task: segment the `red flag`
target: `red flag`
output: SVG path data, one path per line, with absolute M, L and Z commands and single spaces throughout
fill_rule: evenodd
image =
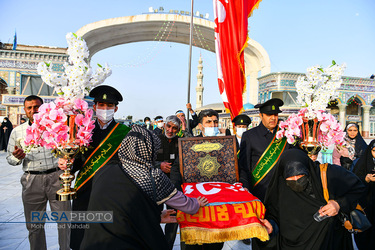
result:
M 219 90 L 225 106 L 227 110 L 229 110 L 232 119 L 243 111 L 243 102 L 242 95 L 245 90 L 245 86 L 246 80 L 245 75 L 244 54 L 244 50 L 247 45 L 248 19 L 254 9 L 258 7 L 260 0 L 213 0 L 215 25 L 215 44 L 217 61 Z

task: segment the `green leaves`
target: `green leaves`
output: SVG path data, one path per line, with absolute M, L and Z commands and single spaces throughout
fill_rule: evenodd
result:
M 103 68 L 101 64 L 100 66 L 99 62 L 97 65 L 101 68 Z
M 50 67 L 50 63 L 45 62 L 46 66 L 49 67 Z

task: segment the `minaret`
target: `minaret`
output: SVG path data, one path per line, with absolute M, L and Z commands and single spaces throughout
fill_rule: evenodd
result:
M 203 67 L 202 62 L 202 58 L 200 55 L 198 67 L 197 81 L 196 94 L 196 108 L 199 108 L 203 106 L 203 89 L 204 91 L 203 82 L 203 72 L 202 74 Z

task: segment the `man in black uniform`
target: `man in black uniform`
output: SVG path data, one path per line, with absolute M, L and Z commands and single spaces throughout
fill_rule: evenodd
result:
M 179 169 L 178 158 L 178 138 L 177 134 L 180 129 L 181 123 L 180 119 L 176 115 L 172 115 L 165 118 L 164 129 L 164 133 L 158 136 L 161 141 L 161 146 L 157 153 L 157 158 L 154 166 L 160 168 L 169 178 L 172 165 L 175 168 Z M 169 249 L 173 249 L 173 246 L 175 239 L 178 227 L 178 223 L 167 223 L 165 226 L 165 236 L 168 243 Z M 181 191 L 181 187 L 175 187 Z M 167 206 L 168 209 L 174 209 L 172 208 Z M 163 205 L 162 203 L 161 210 L 162 210 Z
M 77 198 L 73 200 L 72 211 L 87 211 L 91 192 L 92 181 L 95 173 L 107 163 L 120 163 L 117 151 L 123 139 L 130 129 L 130 128 L 122 124 L 115 122 L 113 118 L 115 113 L 118 109 L 118 103 L 123 100 L 122 95 L 114 88 L 106 85 L 102 85 L 91 90 L 89 96 L 94 98 L 94 108 L 97 118 L 95 123 L 95 127 L 93 131 L 92 140 L 88 149 L 83 155 L 78 155 L 73 164 L 72 173 L 79 171 L 75 184 L 77 194 Z M 71 236 L 70 247 L 73 249 L 79 249 L 84 236 L 85 227 L 80 227 L 76 224 L 72 224 L 71 231 Z
M 251 122 L 251 118 L 246 115 L 242 114 L 241 114 L 232 119 L 232 123 L 234 123 L 236 133 L 235 133 L 237 141 L 236 139 L 237 152 L 238 150 L 239 152 L 242 137 L 243 135 L 247 130 Z
M 255 108 L 259 108 L 261 123 L 257 126 L 244 133 L 242 137 L 239 156 L 240 181 L 249 191 L 263 202 L 264 202 L 265 194 L 271 178 L 274 171 L 273 167 L 275 163 L 273 158 L 270 162 L 272 164 L 264 166 L 262 170 L 255 167 L 262 165 L 257 163 L 260 159 L 264 161 L 267 155 L 269 146 L 271 142 L 275 142 L 275 136 L 277 131 L 278 121 L 278 114 L 282 111 L 278 108 L 284 105 L 283 101 L 277 98 L 273 98 L 262 104 L 255 105 Z M 256 180 L 252 176 L 258 174 Z M 284 148 L 280 148 L 281 153 Z

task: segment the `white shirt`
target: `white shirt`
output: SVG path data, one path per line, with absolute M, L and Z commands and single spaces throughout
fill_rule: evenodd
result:
M 6 158 L 9 164 L 14 166 L 22 163 L 23 171 L 43 171 L 54 168 L 58 167 L 58 159 L 52 155 L 52 149 L 47 149 L 43 147 L 39 147 L 31 149 L 31 151 L 27 153 L 24 159 L 20 160 L 13 156 L 13 152 L 16 145 L 24 150 L 25 148 L 24 140 L 26 136 L 26 130 L 29 125 L 27 121 L 12 130 L 9 140 L 7 150 L 7 156 Z

